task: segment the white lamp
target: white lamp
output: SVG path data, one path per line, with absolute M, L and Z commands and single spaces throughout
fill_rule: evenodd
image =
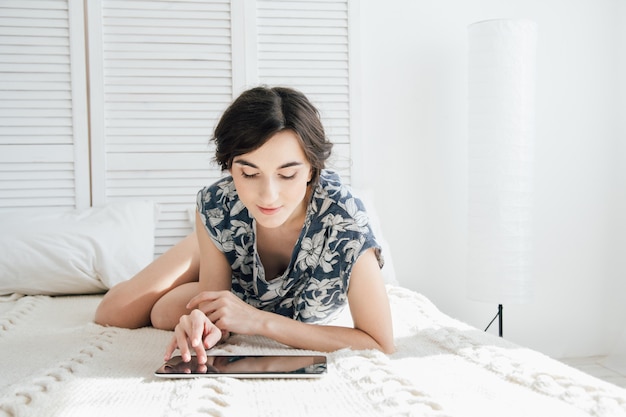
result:
M 474 23 L 468 27 L 469 46 L 468 67 L 468 96 L 469 100 L 468 129 L 468 267 L 467 291 L 470 299 L 497 303 L 500 320 L 500 336 L 502 336 L 502 303 L 526 303 L 532 296 L 531 275 L 531 237 L 532 216 L 535 72 L 537 33 L 537 24 L 528 20 L 497 19 Z

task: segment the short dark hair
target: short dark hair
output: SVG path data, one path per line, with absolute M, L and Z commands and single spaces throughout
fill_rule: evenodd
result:
M 215 161 L 220 165 L 222 170 L 230 170 L 235 157 L 256 150 L 274 135 L 285 130 L 292 130 L 299 139 L 309 163 L 313 166 L 311 183 L 316 183 L 323 168 L 331 153 L 332 144 L 326 136 L 318 111 L 303 93 L 291 88 L 259 86 L 245 91 L 227 108 L 217 125 L 212 140 L 216 143 Z

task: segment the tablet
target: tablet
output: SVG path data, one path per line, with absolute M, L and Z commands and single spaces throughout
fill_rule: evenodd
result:
M 155 371 L 156 377 L 172 378 L 218 377 L 223 376 L 238 378 L 317 378 L 327 374 L 327 356 L 319 355 L 209 355 L 206 364 L 198 364 L 195 356 L 188 362 L 184 362 L 180 355 L 172 358 Z

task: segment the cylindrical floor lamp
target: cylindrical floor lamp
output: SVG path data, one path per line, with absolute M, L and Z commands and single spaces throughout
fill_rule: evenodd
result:
M 523 303 L 529 301 L 531 294 L 532 244 L 533 156 L 535 124 L 534 110 L 537 25 L 530 20 L 497 19 L 475 23 L 468 27 L 469 48 L 468 65 L 468 267 L 467 291 L 470 299 L 498 304 L 499 332 L 502 337 L 502 305 L 508 303 Z

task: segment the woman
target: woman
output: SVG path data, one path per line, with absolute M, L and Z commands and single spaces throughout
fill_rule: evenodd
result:
M 96 312 L 96 323 L 131 328 L 152 325 L 157 328 L 174 330 L 174 335 L 166 350 L 166 361 L 177 347 L 184 361 L 189 361 L 194 350 L 200 364 L 206 361 L 206 349 L 227 338 L 230 333 L 262 335 L 296 348 L 320 351 L 332 351 L 343 348 L 370 349 L 392 352 L 394 348 L 390 310 L 380 269 L 382 262 L 380 249 L 369 227 L 361 202 L 353 197 L 333 172 L 323 170 L 332 146 L 326 137 L 317 111 L 304 95 L 292 89 L 256 87 L 243 93 L 225 112 L 215 129 L 216 161 L 231 174 L 199 192 L 197 202 L 196 231 L 164 254 L 130 280 L 117 285 L 106 294 Z M 353 328 L 319 324 L 345 306 L 347 300 L 354 323 Z

